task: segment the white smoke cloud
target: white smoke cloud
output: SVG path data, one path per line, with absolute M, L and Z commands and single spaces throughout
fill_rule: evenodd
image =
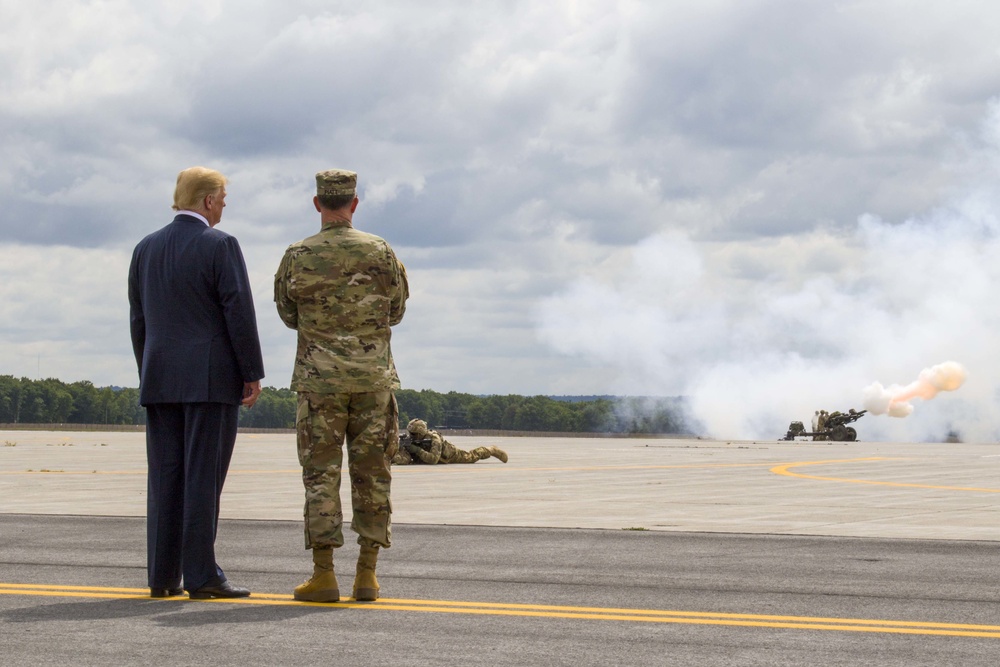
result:
M 955 391 L 965 383 L 967 373 L 963 366 L 957 362 L 949 361 L 923 370 L 915 381 L 905 386 L 893 385 L 886 388 L 880 382 L 875 382 L 863 390 L 863 405 L 868 412 L 875 415 L 887 414 L 892 417 L 906 417 L 912 414 L 914 408 L 910 401 L 916 397 L 926 401 L 933 399 L 940 391 Z
M 701 242 L 674 231 L 653 236 L 634 248 L 630 262 L 603 278 L 589 277 L 541 302 L 538 315 L 541 339 L 559 352 L 599 361 L 618 369 L 617 394 L 686 395 L 701 433 L 718 438 L 779 438 L 791 420 L 807 420 L 818 409 L 846 411 L 864 401 L 873 414 L 910 414 L 912 398 L 929 399 L 939 391 L 951 391 L 963 383 L 966 371 L 956 363 L 941 364 L 921 373 L 918 380 L 904 387 L 869 385 L 872 377 L 909 376 L 935 359 L 961 357 L 971 373 L 963 391 L 927 404 L 906 420 L 863 419 L 856 425 L 861 440 L 936 441 L 957 430 L 966 441 L 997 441 L 1000 354 L 994 342 L 1000 319 L 995 303 L 995 287 L 1000 281 L 1000 200 L 993 185 L 1000 153 L 989 138 L 1000 135 L 1000 108 L 994 103 L 984 134 L 987 146 L 970 160 L 978 180 L 949 204 L 896 224 L 869 214 L 861 215 L 853 229 L 839 234 L 819 228 L 811 234 L 754 241 Z

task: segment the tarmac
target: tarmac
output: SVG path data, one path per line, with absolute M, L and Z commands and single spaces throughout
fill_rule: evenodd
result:
M 303 664 L 318 643 L 328 648 L 330 660 L 345 658 L 359 664 L 703 664 L 707 665 L 896 664 L 994 664 L 1000 631 L 1000 577 L 997 559 L 1000 447 L 995 443 L 854 443 L 611 438 L 449 437 L 460 449 L 493 444 L 509 452 L 508 464 L 492 458 L 472 465 L 393 467 L 393 548 L 384 552 L 379 568 L 384 598 L 367 605 L 349 600 L 353 533 L 337 559 L 343 602 L 320 606 L 292 602 L 289 590 L 309 573 L 301 538 L 302 491 L 293 434 L 240 434 L 223 498 L 218 558 L 232 580 L 255 590 L 246 601 L 149 600 L 144 577 L 145 453 L 142 433 L 0 431 L 0 626 L 0 664 Z M 351 505 L 345 480 L 344 507 Z
M 472 465 L 400 466 L 393 467 L 393 519 L 394 523 L 552 528 L 585 528 L 932 539 L 1000 540 L 997 495 L 1000 491 L 1000 444 L 839 443 L 803 441 L 713 441 L 682 439 L 576 438 L 489 438 L 456 436 L 449 439 L 461 449 L 493 444 L 510 453 L 507 465 L 493 458 Z M 143 433 L 0 431 L 0 513 L 145 517 L 145 454 Z M 225 519 L 298 520 L 302 517 L 302 489 L 293 434 L 240 434 L 227 481 L 220 515 Z M 350 507 L 349 484 L 342 485 L 344 507 Z

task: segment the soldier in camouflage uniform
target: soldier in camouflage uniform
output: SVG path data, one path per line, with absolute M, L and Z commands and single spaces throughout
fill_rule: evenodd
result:
M 829 416 L 828 412 L 825 410 L 820 410 L 818 414 L 815 427 L 814 432 L 819 432 L 825 429 Z M 827 435 L 817 435 L 812 437 L 814 441 L 823 441 L 827 440 Z
M 394 391 L 400 386 L 390 349 L 390 327 L 402 321 L 409 290 L 405 270 L 388 244 L 379 237 L 352 228 L 352 217 L 358 205 L 355 172 L 331 170 L 317 173 L 317 194 L 313 202 L 321 217 L 321 232 L 288 247 L 275 276 L 275 303 L 283 323 L 298 332 L 298 344 L 291 388 L 299 393 L 296 420 L 298 454 L 305 488 L 305 546 L 313 552 L 314 576 L 294 590 L 294 599 L 327 602 L 339 600 L 339 587 L 333 571 L 332 552 L 344 544 L 340 491 L 343 445 L 346 438 L 352 495 L 352 528 L 357 534 L 360 548 L 353 593 L 355 600 L 377 600 L 379 587 L 374 573 L 379 547 L 391 547 L 390 461 L 398 448 L 398 415 Z
M 461 450 L 446 440 L 437 432 L 429 429 L 424 420 L 412 419 L 408 425 L 409 441 L 403 445 L 392 459 L 393 465 L 405 465 L 413 463 L 436 464 L 474 463 L 492 456 L 506 463 L 508 459 L 507 453 L 496 447 L 479 447 L 469 451 Z

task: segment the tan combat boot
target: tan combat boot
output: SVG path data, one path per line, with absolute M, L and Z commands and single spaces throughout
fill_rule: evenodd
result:
M 313 549 L 314 572 L 311 578 L 294 589 L 294 599 L 300 601 L 323 602 L 336 602 L 340 600 L 339 587 L 333 568 L 333 549 L 328 547 L 323 549 Z
M 508 455 L 502 450 L 494 446 L 488 448 L 490 453 L 490 454 L 505 463 L 508 461 Z
M 486 447 L 478 447 L 468 452 L 473 457 L 472 463 L 476 462 L 479 460 L 484 460 L 489 458 L 493 455 L 491 450 Z
M 375 572 L 378 554 L 378 547 L 361 546 L 357 566 L 353 595 L 355 601 L 374 601 L 378 599 L 379 587 Z

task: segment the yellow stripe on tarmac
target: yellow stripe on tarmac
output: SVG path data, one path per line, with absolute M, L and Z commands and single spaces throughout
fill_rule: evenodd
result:
M 667 465 L 650 465 L 646 464 L 636 465 L 577 466 L 545 467 L 513 467 L 508 469 L 519 473 L 527 471 L 602 471 L 625 470 L 645 470 L 700 469 L 742 468 L 765 467 L 774 464 L 764 462 L 760 463 L 732 464 L 689 464 Z M 484 465 L 479 470 L 488 469 Z M 489 466 L 490 470 L 496 466 Z
M 89 470 L 61 470 L 44 469 L 40 470 L 6 471 L 0 471 L 0 475 L 58 475 L 62 476 L 67 475 L 146 475 L 147 470 L 123 471 L 102 471 L 93 469 Z
M 148 473 L 146 469 L 113 471 L 92 469 L 88 470 L 64 470 L 42 469 L 40 470 L 8 471 L 0 471 L 0 475 L 94 475 L 140 475 L 144 476 Z M 301 474 L 301 469 L 289 469 L 285 470 L 229 470 L 227 476 L 240 475 L 279 474 Z
M 794 467 L 826 465 L 863 462 L 874 462 L 900 460 L 907 459 L 880 457 L 787 463 L 771 468 L 770 472 L 780 475 L 798 478 L 823 481 L 907 488 L 916 488 L 986 493 L 1000 493 L 1000 489 L 988 488 L 933 485 L 875 480 L 869 480 L 804 474 L 790 471 Z
M 919 635 L 994 638 L 1000 639 L 1000 626 L 991 625 L 864 619 L 723 613 L 692 611 L 563 606 L 548 605 L 383 598 L 376 602 L 358 603 L 349 598 L 339 603 L 315 603 L 294 601 L 288 594 L 253 593 L 253 597 L 191 601 L 251 605 L 320 607 L 330 609 L 359 609 L 375 611 L 397 611 L 538 618 L 703 625 Z M 146 588 L 126 588 L 5 583 L 0 582 L 0 595 L 22 595 L 44 597 L 121 599 L 126 600 L 151 600 Z M 171 598 L 156 599 L 156 602 L 190 602 L 184 595 Z
M 449 469 L 456 474 L 460 472 L 468 473 L 477 470 L 481 472 L 496 472 L 505 470 L 519 473 L 543 471 L 590 471 L 696 469 L 739 468 L 768 467 L 774 464 L 763 462 L 746 464 L 695 464 L 673 465 L 620 465 L 596 466 L 525 467 L 480 466 L 473 468 L 465 466 L 425 466 L 419 465 L 394 467 L 395 472 L 408 470 L 433 469 L 443 473 Z M 147 470 L 104 471 L 100 470 L 67 470 L 43 469 L 42 470 L 0 471 L 0 475 L 147 475 Z M 301 469 L 277 469 L 273 470 L 230 470 L 227 476 L 242 475 L 301 474 Z

